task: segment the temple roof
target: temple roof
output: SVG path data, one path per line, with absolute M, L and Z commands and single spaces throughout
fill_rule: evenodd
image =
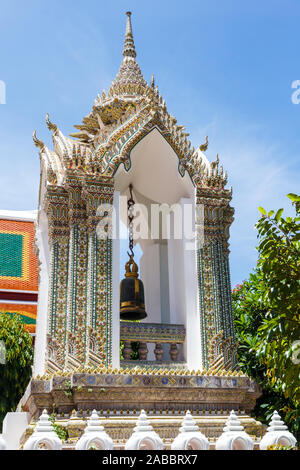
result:
M 131 24 L 131 13 L 127 12 L 125 39 L 123 50 L 123 58 L 119 71 L 108 92 L 103 91 L 101 96 L 98 94 L 91 112 L 83 118 L 82 123 L 74 126 L 79 132 L 73 133 L 67 138 L 60 130 L 57 125 L 52 123 L 47 115 L 46 122 L 49 129 L 53 134 L 53 150 L 48 149 L 46 145 L 34 133 L 33 138 L 35 144 L 40 150 L 41 159 L 47 171 L 47 180 L 49 184 L 62 185 L 68 171 L 113 177 L 121 163 L 127 172 L 131 168 L 130 153 L 137 143 L 156 128 L 164 139 L 170 144 L 178 158 L 178 171 L 182 177 L 187 171 L 195 186 L 223 188 L 227 181 L 227 175 L 219 165 L 218 155 L 215 162 L 210 163 L 204 154 L 208 146 L 208 139 L 195 150 L 192 146 L 184 126 L 178 124 L 176 118 L 168 112 L 165 100 L 160 94 L 153 77 L 149 86 L 145 81 L 136 60 L 136 53 Z

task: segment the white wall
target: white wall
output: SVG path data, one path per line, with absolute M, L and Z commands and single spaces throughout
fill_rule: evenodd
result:
M 7 445 L 7 450 L 18 450 L 20 445 L 20 440 L 22 436 L 29 424 L 29 413 L 23 412 L 10 412 L 6 414 L 6 415 L 3 421 L 3 427 L 2 431 L 3 433 L 3 437 Z
M 39 275 L 39 289 L 37 311 L 36 330 L 35 347 L 33 373 L 35 375 L 43 375 L 45 371 L 47 337 L 47 324 L 48 302 L 49 280 L 49 253 L 48 230 L 48 226 L 47 217 L 43 209 L 41 209 L 39 215 L 39 222 L 37 227 L 36 225 L 36 238 L 39 251 L 39 266 L 40 270 Z
M 160 256 L 159 260 L 160 270 L 160 290 L 161 294 L 160 298 L 161 304 L 161 323 L 170 323 L 170 311 L 169 288 L 169 277 L 168 254 L 168 247 L 167 243 L 159 243 L 159 252 Z
M 184 216 L 182 221 L 183 233 L 183 239 L 170 239 L 168 245 L 169 271 L 170 275 L 169 279 L 170 299 L 171 323 L 178 324 L 184 324 L 186 329 L 186 340 L 184 346 L 184 355 L 189 369 L 201 369 L 201 353 L 200 330 L 200 313 L 198 303 L 197 259 L 195 249 L 186 249 L 191 247 L 191 243 L 186 237 L 184 230 L 184 225 L 185 215 L 189 214 L 183 206 L 192 204 L 194 209 L 194 200 L 191 198 L 182 198 L 180 202 Z M 194 228 L 194 219 L 192 224 Z
M 145 302 L 146 311 L 148 316 L 144 321 L 148 323 L 161 323 L 161 299 L 160 272 L 160 251 L 159 244 L 154 243 L 143 246 L 143 254 L 140 260 L 140 277 L 144 284 Z
M 184 276 L 185 301 L 186 307 L 186 344 L 187 364 L 189 369 L 201 370 L 201 345 L 200 322 L 200 312 L 198 298 L 199 298 L 198 291 L 197 262 L 196 241 L 191 242 L 187 237 L 187 233 L 183 239 Z M 182 208 L 186 204 L 193 204 L 193 220 L 192 224 L 195 229 L 195 198 L 191 199 L 181 199 Z M 187 249 L 191 248 L 191 243 L 194 249 Z

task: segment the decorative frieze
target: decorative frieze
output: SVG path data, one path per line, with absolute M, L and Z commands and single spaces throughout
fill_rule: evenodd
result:
M 186 334 L 184 325 L 151 323 L 147 323 L 127 322 L 121 321 L 120 332 L 120 338 L 125 341 L 141 341 L 155 343 L 184 343 Z
M 167 410 L 172 414 L 188 410 L 192 412 L 223 413 L 223 410 L 233 409 L 250 411 L 254 407 L 256 398 L 259 396 L 260 392 L 248 378 L 235 372 L 230 375 L 203 375 L 199 372 L 181 369 L 150 369 L 143 368 L 109 370 L 98 367 L 95 372 L 90 366 L 90 373 L 78 372 L 71 373 L 66 376 L 54 374 L 52 378 L 44 379 L 32 379 L 28 391 L 28 398 L 23 404 L 24 409 L 34 415 L 46 408 L 51 409 L 54 403 L 57 412 L 70 413 L 73 409 L 84 410 L 94 408 L 103 410 L 109 414 L 115 409 L 126 414 L 126 410 L 137 410 L 137 404 L 142 404 L 147 412 L 161 413 Z M 221 374 L 225 374 L 224 370 Z

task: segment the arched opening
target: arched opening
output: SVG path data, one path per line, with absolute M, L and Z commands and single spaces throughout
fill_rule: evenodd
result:
M 53 446 L 50 441 L 49 441 L 46 439 L 41 439 L 35 443 L 35 450 L 53 450 Z
M 277 444 L 281 446 L 286 447 L 293 446 L 293 442 L 287 437 L 285 436 L 281 436 L 278 440 Z
M 127 259 L 128 243 L 126 239 L 127 229 L 127 199 L 129 195 L 129 185 L 133 184 L 133 194 L 136 205 L 136 217 L 134 223 L 137 230 L 135 244 L 135 260 L 139 262 L 140 277 L 144 284 L 147 317 L 141 322 L 154 324 L 183 325 L 188 339 L 184 344 L 178 344 L 178 353 L 175 347 L 164 343 L 158 347 L 164 351 L 155 357 L 155 344 L 148 345 L 148 361 L 159 357 L 162 362 L 175 358 L 175 362 L 187 362 L 191 368 L 200 368 L 200 359 L 198 355 L 200 339 L 200 323 L 197 302 L 198 294 L 195 243 L 195 188 L 187 172 L 182 177 L 178 170 L 179 159 L 173 149 L 156 127 L 146 136 L 133 147 L 130 154 L 131 166 L 128 173 L 121 164 L 115 175 L 115 189 L 120 193 L 119 220 L 122 226 L 120 233 L 120 277 L 124 277 L 124 266 Z
M 243 438 L 239 437 L 238 437 L 234 439 L 233 438 L 232 445 L 232 450 L 247 450 L 247 446 L 246 442 Z
M 105 450 L 105 445 L 101 439 L 94 438 L 89 442 L 87 444 L 87 449 L 90 450 Z
M 194 437 L 186 441 L 185 450 L 205 450 L 205 446 L 203 445 L 203 441 L 195 437 Z
M 138 450 L 156 450 L 155 441 L 148 437 L 146 437 L 141 440 L 138 445 Z

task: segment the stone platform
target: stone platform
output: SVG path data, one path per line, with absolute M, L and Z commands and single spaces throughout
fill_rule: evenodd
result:
M 22 400 L 22 409 L 30 414 L 31 424 L 25 435 L 25 440 L 33 428 L 36 421 L 44 409 L 55 414 L 55 422 L 67 428 L 70 444 L 79 438 L 85 427 L 87 418 L 93 409 L 97 410 L 103 421 L 106 431 L 118 445 L 129 438 L 141 408 L 146 411 L 155 429 L 167 443 L 176 436 L 185 412 L 190 409 L 201 431 L 212 440 L 220 435 L 230 411 L 234 410 L 238 413 L 247 432 L 254 436 L 261 437 L 264 432 L 263 426 L 248 415 L 260 393 L 257 385 L 241 373 L 235 372 L 223 372 L 212 374 L 183 370 L 182 371 L 162 369 L 153 370 L 137 368 L 135 369 L 103 369 L 98 372 L 77 372 L 32 379 Z
M 144 409 L 147 413 L 156 412 L 165 412 L 172 413 L 189 409 L 191 412 L 231 410 L 250 412 L 253 408 L 260 392 L 256 384 L 247 377 L 238 372 L 211 375 L 192 372 L 162 369 L 150 370 L 119 369 L 114 371 L 105 371 L 101 373 L 83 373 L 77 372 L 61 375 L 32 379 L 22 400 L 23 409 L 29 412 L 31 417 L 36 418 L 40 415 L 43 409 L 51 410 L 53 407 L 57 413 L 69 413 L 73 410 L 88 410 L 95 409 L 105 412 L 123 413 L 137 411 Z

